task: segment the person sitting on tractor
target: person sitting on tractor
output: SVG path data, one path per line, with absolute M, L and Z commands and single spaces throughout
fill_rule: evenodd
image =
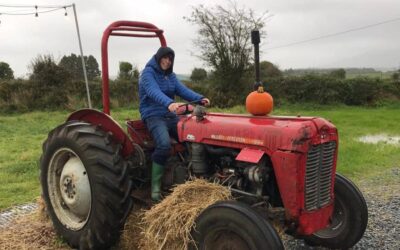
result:
M 162 46 L 146 65 L 141 75 L 139 82 L 139 87 L 140 109 L 141 118 L 145 123 L 152 136 L 155 143 L 155 149 L 152 155 L 152 169 L 151 192 L 151 197 L 153 201 L 159 201 L 161 197 L 160 189 L 161 185 L 161 178 L 163 174 L 166 163 L 170 155 L 171 149 L 170 134 L 173 138 L 178 139 L 177 128 L 178 119 L 176 112 L 180 105 L 185 103 L 179 103 L 174 101 L 175 94 L 189 102 L 200 100 L 207 105 L 211 102 L 202 95 L 193 91 L 180 82 L 173 71 L 173 66 L 175 54 L 171 48 Z

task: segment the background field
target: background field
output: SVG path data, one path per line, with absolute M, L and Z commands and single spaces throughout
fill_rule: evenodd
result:
M 357 140 L 360 136 L 374 134 L 400 135 L 400 104 L 376 108 L 337 106 L 291 105 L 282 106 L 274 111 L 272 115 L 292 115 L 319 116 L 330 120 L 338 127 L 340 136 L 339 151 L 338 171 L 357 181 L 381 174 L 383 171 L 400 165 L 400 146 L 381 143 L 375 145 L 362 143 Z M 38 163 L 41 152 L 41 146 L 49 131 L 66 119 L 68 112 L 54 111 L 56 112 L 35 112 L 22 114 L 2 115 L 0 117 L 0 210 L 4 209 L 13 205 L 30 202 L 40 195 L 40 188 L 38 176 L 39 172 Z M 129 109 L 117 109 L 111 114 L 121 123 L 126 119 L 134 119 L 139 117 L 137 110 Z M 244 106 L 237 106 L 230 109 L 213 109 L 213 111 L 232 113 L 245 113 Z

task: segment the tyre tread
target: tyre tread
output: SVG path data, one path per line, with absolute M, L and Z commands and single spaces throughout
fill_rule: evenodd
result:
M 89 220 L 79 234 L 67 229 L 59 222 L 54 213 L 52 217 L 56 230 L 65 238 L 71 247 L 83 249 L 104 249 L 109 247 L 117 241 L 120 234 L 120 230 L 124 223 L 133 205 L 130 195 L 132 184 L 128 176 L 126 164 L 121 155 L 121 146 L 114 143 L 110 134 L 102 130 L 98 127 L 85 122 L 73 121 L 60 125 L 50 132 L 47 139 L 42 146 L 43 153 L 40 159 L 41 173 L 41 181 L 43 189 L 48 193 L 47 180 L 46 165 L 51 157 L 52 152 L 61 147 L 63 140 L 67 141 L 74 142 L 81 152 L 76 152 L 83 154 L 87 164 L 86 168 L 90 168 L 91 174 L 91 184 L 98 194 L 94 194 L 98 197 L 92 197 L 92 208 Z M 44 197 L 48 209 L 52 209 L 51 204 L 48 198 Z M 98 227 L 100 223 L 102 226 Z

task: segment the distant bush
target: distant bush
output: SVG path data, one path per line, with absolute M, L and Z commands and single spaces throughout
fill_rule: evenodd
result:
M 191 80 L 195 82 L 199 82 L 204 81 L 207 77 L 207 71 L 205 69 L 201 68 L 194 68 L 192 71 L 190 78 Z
M 239 84 L 236 85 L 234 84 L 227 86 L 222 86 L 218 84 L 214 84 L 217 79 L 212 77 L 200 83 L 197 83 L 184 81 L 185 84 L 194 91 L 203 95 L 210 99 L 213 106 L 216 106 L 222 108 L 231 107 L 237 105 L 244 104 L 247 95 L 251 90 L 253 82 L 248 83 L 243 80 L 239 80 Z
M 84 79 L 84 74 L 82 68 L 82 58 L 80 55 L 76 55 L 72 53 L 68 56 L 64 55 L 58 64 L 58 66 L 62 68 L 69 73 L 70 78 L 73 79 Z M 95 57 L 91 55 L 88 56 L 84 56 L 84 61 L 85 61 L 87 77 L 89 80 L 93 80 L 101 76 L 100 75 L 99 65 Z
M 270 91 L 273 97 L 277 99 L 285 99 L 291 102 L 313 102 L 321 104 L 326 104 L 339 102 L 343 102 L 342 95 L 345 91 L 345 83 L 341 80 L 330 76 L 322 75 L 306 75 L 301 77 L 296 77 L 276 78 L 265 83 L 267 91 Z
M 377 78 L 360 77 L 351 79 L 341 79 L 327 75 L 307 75 L 298 77 L 290 77 L 275 79 L 266 83 L 266 89 L 272 93 L 274 99 L 284 99 L 294 103 L 304 102 L 308 102 L 320 104 L 326 104 L 343 103 L 349 105 L 375 105 L 388 97 L 399 100 L 400 98 L 400 92 L 394 82 Z
M 14 73 L 9 64 L 5 62 L 1 62 L 0 60 L 0 80 L 9 80 L 14 79 Z
M 21 80 L 11 80 L 13 81 L 0 82 L 0 110 L 3 112 L 10 112 L 14 111 L 21 112 L 29 111 L 33 105 L 34 97 L 34 88 L 33 84 L 29 81 Z
M 350 79 L 346 81 L 347 85 L 347 90 L 345 94 L 345 104 L 352 105 L 374 105 L 378 101 L 382 99 L 383 81 L 378 78 L 367 78 L 358 78 Z
M 337 69 L 330 72 L 328 75 L 335 78 L 341 79 L 345 79 L 346 77 L 346 72 L 342 67 L 341 69 Z
M 133 81 L 123 80 L 117 80 L 110 83 L 110 98 L 116 102 L 118 107 L 119 106 L 128 106 L 133 104 L 134 103 L 138 103 L 139 99 L 138 90 L 138 82 L 137 80 Z
M 275 105 L 286 102 L 297 103 L 334 104 L 338 103 L 350 105 L 379 105 L 389 102 L 400 100 L 400 82 L 388 79 L 368 78 L 341 79 L 327 75 L 304 75 L 306 76 L 270 77 L 262 80 L 266 90 L 273 96 Z M 0 82 L 0 112 L 21 112 L 46 109 L 64 109 L 75 110 L 87 106 L 86 86 L 83 80 L 70 80 L 60 81 L 50 76 L 49 78 L 33 78 L 29 80 L 12 80 Z M 219 85 L 214 84 L 215 79 L 211 77 L 201 82 L 193 82 L 183 81 L 187 86 L 197 92 L 209 98 L 214 106 L 223 108 L 238 105 L 243 105 L 248 94 L 252 89 L 254 81 L 252 76 L 248 76 L 237 85 L 232 84 L 223 88 Z M 138 80 L 120 80 L 110 81 L 110 102 L 112 107 L 137 106 L 139 100 L 138 93 Z M 100 80 L 90 81 L 90 91 L 93 108 L 102 109 L 102 88 Z M 57 69 L 53 67 L 54 74 L 62 74 Z
M 265 90 L 273 96 L 275 105 L 278 105 L 285 101 L 296 103 L 335 104 L 360 105 L 377 105 L 385 100 L 396 101 L 400 101 L 400 82 L 386 79 L 361 77 L 350 79 L 341 79 L 336 76 L 326 74 L 324 75 L 309 74 L 304 76 L 274 77 L 267 77 L 262 79 Z M 185 82 L 186 85 L 195 91 L 209 97 L 213 106 L 224 107 L 231 107 L 237 105 L 243 105 L 248 94 L 254 82 L 252 76 L 248 76 L 239 86 L 232 85 L 224 89 L 220 89 L 213 84 L 212 78 L 200 83 L 195 83 Z
M 0 112 L 23 112 L 35 110 L 46 110 L 63 109 L 74 110 L 88 106 L 85 81 L 71 80 L 58 87 L 50 87 L 40 82 L 31 80 L 11 80 L 13 81 L 0 82 Z M 138 85 L 137 81 L 118 80 L 110 82 L 110 102 L 112 106 L 117 107 L 133 106 L 138 103 Z M 91 81 L 89 84 L 92 106 L 98 109 L 102 109 L 102 87 L 100 81 Z

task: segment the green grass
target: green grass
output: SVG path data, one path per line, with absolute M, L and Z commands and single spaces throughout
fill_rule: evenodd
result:
M 351 79 L 359 77 L 365 77 L 376 78 L 387 79 L 391 79 L 393 72 L 370 72 L 368 73 L 346 73 L 346 77 L 347 79 Z
M 298 115 L 323 117 L 333 122 L 338 128 L 340 137 L 339 146 L 339 152 L 338 171 L 354 179 L 359 180 L 379 175 L 385 170 L 395 167 L 400 167 L 400 146 L 387 145 L 382 143 L 375 145 L 358 142 L 357 138 L 363 135 L 385 133 L 391 135 L 400 135 L 400 104 L 377 108 L 369 108 L 337 106 L 288 105 L 275 110 L 272 115 Z M 68 111 L 60 112 L 35 112 L 22 114 L 0 115 L 0 210 L 13 205 L 30 202 L 40 195 L 39 172 L 38 164 L 41 153 L 41 145 L 46 138 L 48 132 L 66 119 L 68 115 Z M 113 117 L 122 123 L 127 119 L 137 119 L 139 115 L 136 109 L 117 109 L 112 111 Z M 238 106 L 228 110 L 212 109 L 212 111 L 231 113 L 245 113 L 244 107 Z
M 38 162 L 41 152 L 41 145 L 50 130 L 63 121 L 66 117 L 67 112 L 53 112 L 49 113 L 41 112 L 36 112 L 19 115 L 14 115 L 0 116 L 0 203 L 0 210 L 11 205 L 27 202 L 32 200 L 40 194 L 40 189 L 38 177 L 39 170 L 38 167 Z

